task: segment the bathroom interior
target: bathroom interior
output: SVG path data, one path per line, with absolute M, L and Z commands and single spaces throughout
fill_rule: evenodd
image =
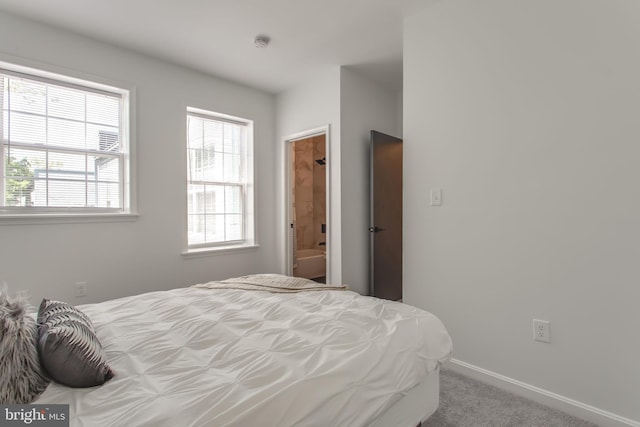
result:
M 291 178 L 292 221 L 293 273 L 294 277 L 303 277 L 322 283 L 326 282 L 326 161 L 326 138 L 324 134 L 297 140 L 292 142 L 290 148 L 290 155 L 292 171 Z

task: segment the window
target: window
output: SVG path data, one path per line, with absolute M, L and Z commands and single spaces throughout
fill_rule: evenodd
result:
M 251 164 L 252 140 L 252 122 L 242 119 L 196 109 L 190 107 L 187 112 L 187 160 L 188 180 L 187 184 L 188 250 L 195 250 L 254 245 L 252 214 L 253 205 L 252 184 L 253 169 Z
M 128 181 L 129 170 L 128 109 L 128 91 L 25 68 L 0 63 L 0 140 L 0 215 L 128 213 L 130 207 Z

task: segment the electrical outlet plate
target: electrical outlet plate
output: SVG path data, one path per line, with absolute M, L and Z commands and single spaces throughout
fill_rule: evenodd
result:
M 533 326 L 534 340 L 547 343 L 551 343 L 550 330 L 550 322 L 545 320 L 533 319 Z
M 430 195 L 431 197 L 431 206 L 441 206 L 442 204 L 442 189 L 431 189 Z
M 87 293 L 87 282 L 76 282 L 75 287 L 75 296 L 78 297 L 86 297 Z

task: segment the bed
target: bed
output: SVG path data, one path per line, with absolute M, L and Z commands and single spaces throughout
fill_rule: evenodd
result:
M 71 426 L 336 426 L 414 427 L 429 417 L 438 406 L 438 369 L 451 355 L 451 340 L 440 320 L 432 314 L 405 304 L 361 296 L 348 290 L 323 289 L 295 292 L 237 289 L 204 285 L 143 294 L 79 307 L 91 320 L 115 376 L 100 387 L 72 388 L 52 382 L 34 404 L 69 404 Z

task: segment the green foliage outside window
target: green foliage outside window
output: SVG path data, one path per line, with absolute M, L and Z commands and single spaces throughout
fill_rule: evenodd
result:
M 5 172 L 6 179 L 5 196 L 5 204 L 8 206 L 32 206 L 31 195 L 34 189 L 34 185 L 33 174 L 30 162 L 25 158 L 18 161 L 13 157 L 9 157 L 7 161 Z

